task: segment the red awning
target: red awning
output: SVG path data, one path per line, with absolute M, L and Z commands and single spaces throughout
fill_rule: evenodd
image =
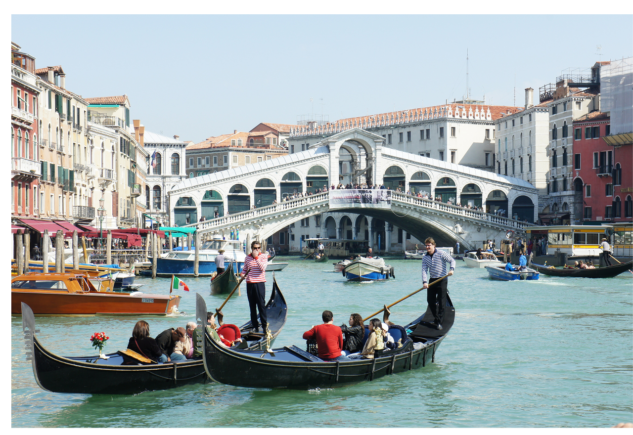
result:
M 132 234 L 140 234 L 141 236 L 145 236 L 149 233 L 154 233 L 158 234 L 159 237 L 164 239 L 166 237 L 164 231 L 147 229 L 127 228 L 129 229 L 121 229 L 115 230 L 118 232 Z
M 91 226 L 79 223 L 75 224 L 78 228 L 82 228 L 82 231 L 98 231 L 98 229 Z
M 18 230 L 23 230 L 26 228 L 12 225 L 11 228 L 12 233 L 15 234 L 16 234 Z
M 19 221 L 26 226 L 39 232 L 43 234 L 45 230 L 48 230 L 49 234 L 51 237 L 55 236 L 56 232 L 60 230 L 65 231 L 65 228 L 62 227 L 51 221 L 37 220 L 24 219 Z
M 111 231 L 112 237 L 114 239 L 118 239 L 127 241 L 128 247 L 142 246 L 142 241 L 141 237 L 135 234 L 130 234 L 122 233 L 118 231 Z M 99 238 L 101 234 L 98 230 L 94 232 L 83 232 L 79 235 L 84 236 L 88 238 Z M 105 229 L 103 233 L 104 240 L 107 236 L 107 232 Z
M 66 237 L 72 237 L 74 231 L 76 231 L 79 233 L 83 232 L 83 230 L 66 221 L 53 221 L 58 225 L 65 229 L 64 233 Z

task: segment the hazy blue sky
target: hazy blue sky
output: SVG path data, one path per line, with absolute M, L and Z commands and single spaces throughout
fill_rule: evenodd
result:
M 512 105 L 516 86 L 516 105 L 524 105 L 524 89 L 554 82 L 557 75 L 569 68 L 589 69 L 595 61 L 633 56 L 632 16 L 526 16 L 370 15 L 364 16 L 294 15 L 239 16 L 231 15 L 139 15 L 131 16 L 83 15 L 33 16 L 13 15 L 11 39 L 36 58 L 37 68 L 62 64 L 66 75 L 66 88 L 85 97 L 128 95 L 132 105 L 132 119 L 140 119 L 149 131 L 198 142 L 206 138 L 238 130 L 248 131 L 260 122 L 295 123 L 300 115 L 323 112 L 331 120 L 435 105 L 461 98 L 466 92 L 466 49 L 469 53 L 470 95 L 494 105 Z

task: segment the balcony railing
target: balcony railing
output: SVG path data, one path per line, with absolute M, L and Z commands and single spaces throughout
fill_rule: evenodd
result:
M 528 155 L 532 155 L 533 151 L 533 149 L 532 145 L 528 145 L 526 151 L 526 152 Z
M 110 169 L 107 169 L 103 168 L 101 169 L 100 170 L 100 174 L 99 178 L 103 179 L 107 179 L 112 180 L 114 177 L 114 171 Z
M 551 83 L 540 87 L 539 90 L 539 94 L 540 102 L 547 101 L 545 100 L 553 99 L 554 94 L 556 90 L 556 85 Z
M 556 177 L 558 174 L 558 168 L 556 167 L 551 167 L 550 170 L 550 176 L 552 177 Z
M 63 144 L 59 143 L 61 144 L 58 144 L 57 149 L 59 152 L 64 153 L 64 148 Z
M 47 139 L 39 139 L 39 143 L 40 147 L 44 148 L 45 147 L 49 144 L 48 143 Z
M 66 114 L 62 113 L 59 113 L 59 114 L 61 120 L 65 120 L 66 118 Z
M 31 123 L 34 121 L 34 115 L 24 110 L 17 107 L 12 107 L 12 115 L 19 118 Z
M 141 195 L 141 185 L 139 184 L 134 184 L 132 187 L 131 192 L 131 196 L 132 196 L 136 197 Z
M 29 174 L 33 176 L 41 176 L 41 163 L 31 160 L 23 158 L 12 158 L 12 171 L 13 171 L 25 174 Z
M 564 148 L 565 147 L 568 145 L 568 138 L 565 137 L 561 139 L 561 144 Z
M 82 206 L 73 206 L 73 218 L 78 219 L 94 219 L 95 217 L 95 209 L 94 207 Z
M 110 126 L 125 127 L 125 121 L 117 117 L 98 112 L 89 111 L 88 116 L 88 120 L 94 123 L 106 126 Z
M 599 176 L 612 176 L 612 171 L 613 167 L 612 164 L 603 164 L 605 165 L 601 165 L 597 168 L 596 168 L 598 177 Z
M 95 178 L 96 174 L 96 169 L 95 165 L 91 164 L 86 164 L 88 165 L 84 165 L 84 171 L 85 169 L 87 179 L 90 179 Z
M 592 83 L 595 81 L 590 74 L 564 74 L 557 77 L 555 82 L 562 82 L 563 80 L 567 80 L 568 84 L 575 83 Z
M 49 142 L 49 149 L 53 151 L 57 148 L 57 143 L 55 142 Z

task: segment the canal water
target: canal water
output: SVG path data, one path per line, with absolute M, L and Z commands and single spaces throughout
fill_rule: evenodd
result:
M 457 311 L 454 326 L 436 354 L 436 362 L 423 369 L 337 389 L 294 391 L 239 388 L 220 384 L 193 385 L 166 391 L 150 391 L 131 396 L 97 396 L 49 393 L 38 387 L 25 356 L 20 316 L 13 316 L 11 372 L 12 427 L 386 427 L 609 427 L 621 422 L 633 422 L 633 275 L 627 273 L 611 279 L 563 279 L 542 276 L 539 281 L 506 283 L 488 280 L 485 269 L 470 269 L 458 260 L 456 274 L 449 281 L 449 292 Z M 420 261 L 393 259 L 386 261 L 395 267 L 396 280 L 370 283 L 347 283 L 340 273 L 334 273 L 332 264 L 292 258 L 278 259 L 291 264 L 276 277 L 289 306 L 288 322 L 274 346 L 303 345 L 302 332 L 321 322 L 321 311 L 331 309 L 336 325 L 347 321 L 350 313 L 357 312 L 365 316 L 421 287 Z M 91 333 L 105 331 L 110 337 L 105 352 L 125 349 L 137 318 L 115 317 L 37 317 L 38 336 L 45 347 L 62 356 L 94 355 L 89 339 Z M 181 315 L 176 318 L 148 318 L 153 336 L 169 327 L 183 326 L 194 319 L 196 291 L 202 293 L 210 310 L 221 304 L 224 297 L 210 296 L 208 278 L 185 279 L 192 292 L 182 292 Z M 391 321 L 403 325 L 421 314 L 426 306 L 426 292 L 421 292 L 392 308 Z M 227 323 L 243 324 L 249 318 L 245 288 L 240 297 L 234 297 L 223 310 Z M 170 280 L 138 278 L 144 292 L 168 294 Z M 267 296 L 272 286 L 269 278 Z

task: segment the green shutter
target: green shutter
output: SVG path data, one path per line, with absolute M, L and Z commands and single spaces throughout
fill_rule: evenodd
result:
M 41 161 L 41 178 L 42 180 L 46 180 L 47 179 L 48 171 L 48 167 L 47 162 L 43 161 Z
M 70 170 L 69 173 L 70 190 L 74 192 L 75 192 L 74 174 L 74 170 Z
M 62 183 L 63 172 L 63 168 L 61 166 L 57 166 L 57 181 L 58 183 Z
M 52 107 L 52 94 L 50 89 L 48 92 L 48 109 L 51 109 Z
M 130 118 L 129 108 L 126 107 L 126 113 L 125 111 L 126 115 L 125 114 L 126 118 L 126 124 L 128 128 L 130 125 L 129 117 Z
M 49 165 L 50 173 L 50 180 L 51 182 L 55 182 L 55 167 L 54 163 L 50 163 Z
M 67 99 L 67 112 L 69 119 L 71 115 L 71 112 L 70 99 Z

